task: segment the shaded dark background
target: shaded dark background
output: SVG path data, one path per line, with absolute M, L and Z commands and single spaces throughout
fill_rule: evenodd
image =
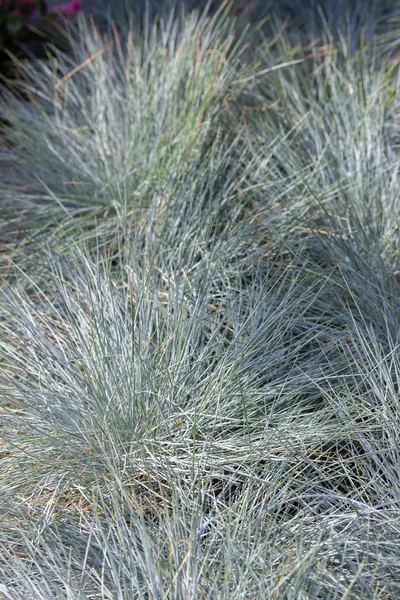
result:
M 400 0 L 233 0 L 230 11 L 244 24 L 261 22 L 266 16 L 270 15 L 269 23 L 274 22 L 276 26 L 280 22 L 287 21 L 286 26 L 287 34 L 308 39 L 313 39 L 329 32 L 332 36 L 344 35 L 350 44 L 350 48 L 354 50 L 363 42 L 369 43 L 375 35 L 385 36 L 397 49 L 398 43 L 395 32 L 400 23 Z M 145 0 L 83 0 L 83 8 L 86 13 L 96 15 L 100 20 L 106 13 L 121 24 L 126 19 L 127 8 L 133 12 L 140 21 L 148 11 L 151 20 L 157 16 L 167 18 L 174 9 L 178 15 L 182 9 L 189 11 L 194 9 L 207 10 L 212 14 L 221 4 L 220 0 Z

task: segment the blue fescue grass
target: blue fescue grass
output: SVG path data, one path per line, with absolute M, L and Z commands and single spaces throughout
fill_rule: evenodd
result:
M 398 99 L 398 68 L 387 32 L 367 47 L 362 38 L 346 40 L 346 28 L 311 44 L 277 22 L 273 37 L 260 27 L 246 28 L 230 16 L 229 6 L 211 14 L 176 12 L 155 22 L 133 18 L 128 29 L 107 23 L 111 39 L 84 20 L 71 35 L 72 55 L 56 55 L 32 66 L 22 65 L 18 91 L 3 90 L 3 158 L 8 169 L 4 180 L 0 306 L 1 405 L 0 596 L 6 599 L 227 599 L 277 598 L 295 600 L 382 599 L 399 597 L 399 394 Z

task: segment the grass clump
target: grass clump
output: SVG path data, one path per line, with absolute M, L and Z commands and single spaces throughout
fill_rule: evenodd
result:
M 13 166 L 11 179 L 6 186 L 4 236 L 12 241 L 15 231 L 10 229 L 13 214 L 20 237 L 27 229 L 34 232 L 50 223 L 72 234 L 70 224 L 93 232 L 96 218 L 101 233 L 125 226 L 153 203 L 170 203 L 187 180 L 189 168 L 198 172 L 209 168 L 210 161 L 203 159 L 214 143 L 228 151 L 233 139 L 221 126 L 226 112 L 224 106 L 234 101 L 237 92 L 240 67 L 238 60 L 240 41 L 233 36 L 233 25 L 227 19 L 226 13 L 218 14 L 210 20 L 196 13 L 184 18 L 149 24 L 143 29 L 134 23 L 124 39 L 113 23 L 111 41 L 83 21 L 75 34 L 79 42 L 72 40 L 73 56 L 66 56 L 57 51 L 46 61 L 23 69 L 18 89 L 24 95 L 17 100 L 15 94 L 6 94 L 2 118 L 9 124 L 4 131 L 4 159 Z M 31 103 L 36 106 L 35 135 L 32 129 Z M 23 209 L 24 213 L 22 234 L 18 216 Z M 206 178 L 202 177 L 195 182 L 200 186 Z
M 2 284 L 0 289 L 1 447 L 0 597 L 16 599 L 233 599 L 270 598 L 320 600 L 397 598 L 399 593 L 399 443 L 399 349 L 397 63 L 386 37 L 377 37 L 368 49 L 361 38 L 347 41 L 344 29 L 304 44 L 279 22 L 272 36 L 251 23 L 246 30 L 224 7 L 216 11 L 131 21 L 128 30 L 109 22 L 110 39 L 84 20 L 71 36 L 72 56 L 56 53 L 33 67 L 23 67 L 18 90 L 3 89 L 3 159 L 8 168 L 4 189 Z

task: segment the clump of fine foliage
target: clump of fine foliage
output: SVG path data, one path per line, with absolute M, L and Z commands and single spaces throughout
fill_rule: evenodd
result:
M 2 171 L 0 329 L 0 597 L 8 600 L 117 599 L 121 600 L 252 599 L 312 600 L 397 599 L 400 593 L 400 439 L 400 422 L 399 63 L 393 42 L 400 32 L 395 9 L 385 4 L 386 28 L 377 12 L 350 14 L 335 30 L 322 12 L 316 27 L 295 27 L 275 14 L 260 22 L 257 5 L 247 12 L 228 5 L 200 11 L 170 10 L 159 18 L 147 11 L 131 13 L 130 21 L 82 21 L 70 34 L 70 55 L 56 50 L 35 64 L 19 63 L 18 87 L 2 87 L 0 159 Z

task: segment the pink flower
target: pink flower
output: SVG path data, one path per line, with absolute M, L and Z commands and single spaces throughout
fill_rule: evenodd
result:
M 64 16 L 69 16 L 80 11 L 82 8 L 82 2 L 79 0 L 74 0 L 72 1 L 60 4 L 54 7 L 53 11 L 58 13 Z

